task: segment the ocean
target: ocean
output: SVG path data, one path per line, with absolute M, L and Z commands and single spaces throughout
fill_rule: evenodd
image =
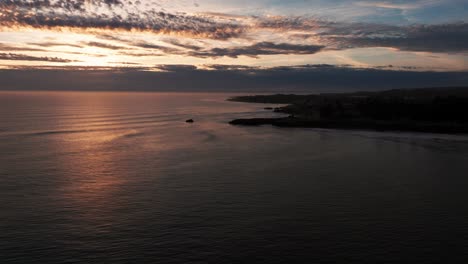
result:
M 212 93 L 13 92 L 0 92 L 0 263 L 303 263 L 468 263 L 468 135 L 456 135 L 290 128 L 232 126 L 227 123 L 234 118 L 273 116 L 271 111 L 264 110 L 265 105 L 225 101 L 233 94 Z M 184 121 L 193 118 L 193 124 Z

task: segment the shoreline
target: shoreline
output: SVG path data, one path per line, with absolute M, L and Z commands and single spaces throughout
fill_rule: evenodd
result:
M 310 120 L 302 118 L 292 117 L 282 117 L 278 118 L 252 118 L 234 119 L 228 123 L 232 125 L 251 126 L 271 125 L 276 127 L 301 128 L 318 128 L 331 129 L 354 130 L 390 131 L 431 133 L 452 134 L 468 134 L 468 125 L 451 124 L 429 123 L 387 122 L 384 121 L 378 122 L 370 120 Z
M 269 107 L 263 109 L 270 110 L 276 113 L 283 113 L 290 116 L 282 117 L 260 118 L 249 118 L 235 119 L 228 123 L 232 125 L 253 126 L 269 125 L 280 127 L 326 128 L 330 129 L 390 131 L 457 134 L 468 134 L 468 87 L 452 89 L 433 89 L 429 88 L 404 90 L 394 90 L 379 92 L 363 92 L 340 94 L 301 95 L 287 94 L 241 96 L 229 98 L 228 101 L 284 105 L 276 108 Z

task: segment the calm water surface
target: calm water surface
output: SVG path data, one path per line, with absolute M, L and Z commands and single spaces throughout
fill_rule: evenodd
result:
M 229 126 L 227 122 L 234 118 L 273 115 L 263 105 L 226 102 L 228 94 L 138 93 L 21 93 L 1 92 L 0 100 L 0 263 L 248 263 L 449 263 L 468 263 L 468 137 L 427 134 L 275 128 L 268 126 L 254 128 Z M 195 118 L 195 124 L 184 123 L 187 118 Z

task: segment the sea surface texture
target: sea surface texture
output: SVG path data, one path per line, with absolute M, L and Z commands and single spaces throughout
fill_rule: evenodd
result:
M 0 92 L 0 263 L 334 263 L 468 263 L 468 136 L 434 134 L 278 128 L 269 126 L 253 127 L 232 126 L 227 123 L 234 118 L 271 116 L 275 114 L 263 109 L 266 105 L 226 102 L 230 94 L 208 93 L 150 93 Z M 195 123 L 185 123 L 192 117 Z

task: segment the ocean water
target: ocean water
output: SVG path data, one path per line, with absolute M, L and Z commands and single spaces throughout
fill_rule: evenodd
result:
M 227 102 L 229 94 L 211 93 L 158 93 L 0 92 L 0 263 L 334 263 L 468 263 L 468 136 L 431 134 L 277 128 L 269 126 L 255 127 L 232 127 L 227 122 L 234 118 L 274 115 L 263 109 L 264 105 Z M 189 118 L 196 119 L 192 125 L 184 122 Z

